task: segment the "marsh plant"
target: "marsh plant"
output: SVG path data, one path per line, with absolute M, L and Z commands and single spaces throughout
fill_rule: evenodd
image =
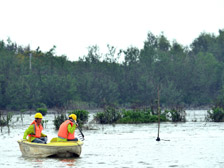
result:
M 149 109 L 141 109 L 127 110 L 123 109 L 121 110 L 111 107 L 108 108 L 102 112 L 98 112 L 95 116 L 96 121 L 101 124 L 107 124 L 120 123 L 129 124 L 146 123 L 153 123 L 158 121 L 158 115 L 153 114 L 151 110 Z M 165 113 L 161 113 L 160 117 L 160 121 L 167 121 L 167 119 Z
M 4 112 L 0 111 L 0 126 L 5 126 L 6 124 L 6 122 L 3 117 L 3 113 Z
M 47 126 L 48 120 L 42 120 L 41 124 L 42 124 L 45 129 Z
M 89 116 L 89 112 L 85 110 L 77 109 L 72 111 L 67 113 L 69 114 L 67 115 L 74 114 L 77 116 L 77 121 L 80 127 L 84 124 L 86 124 L 88 122 Z
M 26 110 L 25 109 L 21 109 L 20 112 L 20 116 L 22 123 L 23 126 L 23 122 L 24 114 Z M 18 119 L 17 120 L 18 122 Z
M 215 122 L 224 122 L 224 109 L 221 107 L 213 107 L 212 109 L 207 111 L 207 115 L 206 120 L 209 121 L 209 120 Z
M 185 110 L 184 110 L 181 108 L 174 108 L 170 110 L 165 110 L 165 115 L 166 113 L 167 118 L 171 119 L 172 122 L 186 122 L 186 114 Z
M 87 123 L 89 116 L 89 112 L 85 110 L 83 110 L 77 109 L 79 110 L 74 110 L 70 112 L 68 112 L 68 115 L 67 115 L 63 113 L 59 114 L 61 115 L 55 116 L 54 123 L 56 129 L 58 130 L 61 124 L 66 120 L 67 120 L 69 115 L 71 114 L 75 114 L 77 117 L 77 121 L 79 125 L 79 127 L 82 127 L 83 124 Z
M 57 116 L 56 115 L 53 121 L 55 126 L 56 130 L 58 130 L 61 124 L 67 119 L 69 118 L 64 114 L 61 114 Z
M 47 108 L 38 108 L 37 107 L 36 112 L 40 112 L 44 117 L 47 113 Z
M 118 123 L 127 123 L 131 124 L 140 123 L 151 123 L 158 122 L 158 115 L 153 113 L 151 110 L 152 109 L 135 109 L 133 110 L 122 110 L 122 116 Z M 163 113 L 161 113 L 160 116 L 160 122 L 167 121 L 166 115 Z
M 7 113 L 4 118 L 3 113 L 0 113 L 0 125 L 3 126 L 9 126 L 9 124 L 12 120 L 13 114 L 13 112 L 7 112 Z
M 8 127 L 10 125 L 8 124 L 12 121 L 13 113 L 13 112 L 8 112 L 6 116 L 6 121 Z
M 10 130 L 9 125 L 12 120 L 13 114 L 13 112 L 7 112 L 6 116 L 4 118 L 3 116 L 3 112 L 0 112 L 0 119 L 1 133 L 2 131 L 2 126 L 7 126 L 8 128 L 8 133 L 10 133 Z
M 103 112 L 98 112 L 94 117 L 94 118 L 98 123 L 103 124 L 110 124 L 115 123 L 121 118 L 121 114 L 119 110 L 120 109 L 118 109 L 114 107 L 106 106 L 108 107 L 105 107 Z

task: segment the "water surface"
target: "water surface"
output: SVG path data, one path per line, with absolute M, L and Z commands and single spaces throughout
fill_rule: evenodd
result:
M 187 110 L 187 122 L 183 123 L 161 123 L 160 135 L 161 141 L 159 142 L 156 141 L 157 133 L 157 124 L 126 124 L 106 125 L 91 125 L 98 130 L 83 130 L 85 137 L 82 154 L 80 158 L 26 158 L 22 157 L 17 140 L 22 138 L 25 130 L 33 120 L 33 115 L 25 115 L 23 123 L 19 120 L 17 122 L 18 115 L 13 117 L 14 124 L 10 128 L 10 133 L 8 133 L 7 127 L 4 127 L 2 133 L 0 133 L 0 141 L 1 153 L 0 162 L 1 168 L 10 167 L 22 168 L 27 167 L 43 168 L 56 167 L 76 167 L 83 168 L 92 167 L 96 168 L 103 167 L 123 168 L 127 167 L 162 168 L 170 167 L 193 168 L 197 167 L 208 168 L 219 168 L 224 167 L 224 123 L 206 122 L 204 120 L 206 111 L 202 110 L 193 111 Z M 42 132 L 47 134 L 50 139 L 58 135 L 56 130 L 55 132 L 53 123 L 54 115 L 49 114 L 43 119 L 48 119 L 49 121 L 46 129 Z

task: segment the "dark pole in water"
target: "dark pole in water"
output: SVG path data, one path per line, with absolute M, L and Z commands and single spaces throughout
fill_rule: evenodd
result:
M 157 107 L 158 121 L 158 132 L 156 141 L 160 141 L 159 133 L 160 131 L 160 103 L 159 90 L 160 92 L 159 88 L 160 89 L 158 84 L 157 90 L 157 94 L 158 98 L 157 103 Z

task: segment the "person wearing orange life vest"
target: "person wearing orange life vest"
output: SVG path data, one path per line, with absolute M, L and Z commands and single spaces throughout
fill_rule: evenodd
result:
M 28 139 L 30 142 L 41 143 L 46 144 L 47 142 L 47 135 L 43 134 L 42 132 L 43 128 L 41 124 L 42 119 L 43 117 L 41 113 L 36 113 L 34 117 L 35 119 L 26 130 L 24 133 L 23 140 L 27 140 L 26 139 L 28 135 Z
M 76 139 L 75 136 L 75 130 L 77 125 L 78 127 L 78 124 L 76 122 L 77 116 L 75 114 L 71 114 L 70 116 L 69 114 L 69 119 L 65 121 L 61 124 L 59 128 L 57 141 L 59 142 L 72 141 L 78 141 L 77 137 Z

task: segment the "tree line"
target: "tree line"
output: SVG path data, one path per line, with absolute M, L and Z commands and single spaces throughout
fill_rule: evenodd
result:
M 124 107 L 150 107 L 153 109 L 157 104 L 159 92 L 160 103 L 162 107 L 192 106 L 193 107 L 210 105 L 224 96 L 224 30 L 219 30 L 219 34 L 215 35 L 210 33 L 202 33 L 192 42 L 190 46 L 184 46 L 175 41 L 170 42 L 163 33 L 157 36 L 149 32 L 145 41 L 142 49 L 131 46 L 127 49 L 118 51 L 115 47 L 108 45 L 108 52 L 102 55 L 98 46 L 89 46 L 88 53 L 77 61 L 69 61 L 65 55 L 59 56 L 55 55 L 55 46 L 46 52 L 42 52 L 39 47 L 35 50 L 31 50 L 29 46 L 25 47 L 20 46 L 10 41 L 10 39 L 6 42 L 0 40 L 0 109 L 9 109 L 16 110 L 37 108 L 44 104 L 49 108 L 58 107 L 68 107 L 77 103 L 81 103 L 93 107 L 102 107 L 109 105 Z M 118 60 L 122 55 L 124 58 L 123 63 Z

